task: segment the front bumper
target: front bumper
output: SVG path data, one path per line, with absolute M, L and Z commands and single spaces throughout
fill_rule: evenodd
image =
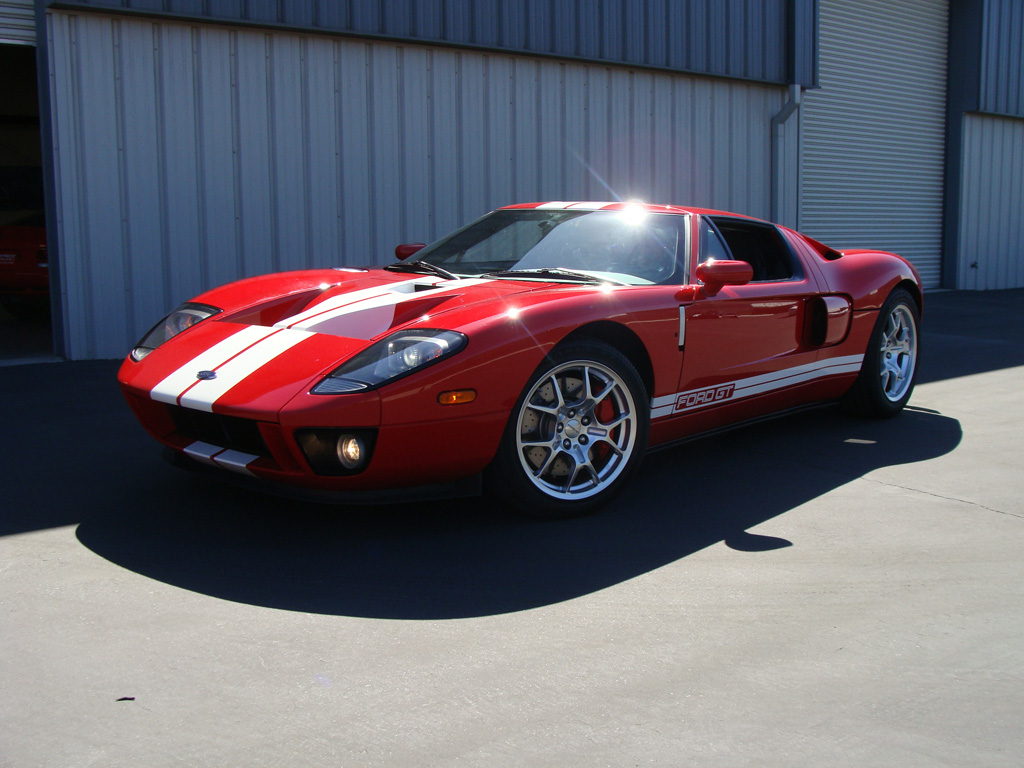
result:
M 417 486 L 358 491 L 318 489 L 276 482 L 250 474 L 226 472 L 194 459 L 184 453 L 165 446 L 162 456 L 167 462 L 181 469 L 209 476 L 246 489 L 283 498 L 319 504 L 338 505 L 380 505 L 479 496 L 482 492 L 482 473 L 454 481 Z
M 378 503 L 413 498 L 434 498 L 470 495 L 479 492 L 479 476 L 494 456 L 508 414 L 477 414 L 441 420 L 426 420 L 403 424 L 381 424 L 379 399 L 376 392 L 314 399 L 325 410 L 285 409 L 276 414 L 231 414 L 202 412 L 158 402 L 125 386 L 124 393 L 131 408 L 145 429 L 175 455 L 183 466 L 202 468 L 257 490 L 330 503 Z M 369 464 L 358 473 L 335 475 L 318 473 L 303 451 L 298 435 L 310 429 L 373 432 L 375 437 Z

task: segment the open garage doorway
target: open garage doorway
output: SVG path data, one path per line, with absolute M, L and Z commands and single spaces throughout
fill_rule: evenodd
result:
M 0 364 L 53 355 L 49 286 L 50 282 L 46 238 L 36 61 L 36 49 L 30 45 L 0 44 L 0 158 Z

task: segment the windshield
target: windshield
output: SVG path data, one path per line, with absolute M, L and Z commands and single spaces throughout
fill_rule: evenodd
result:
M 483 275 L 577 281 L 581 278 L 637 285 L 683 283 L 685 272 L 679 260 L 685 250 L 687 217 L 673 214 L 655 214 L 631 208 L 618 211 L 528 210 L 499 210 L 491 213 L 453 234 L 421 250 L 409 263 L 426 262 L 461 277 Z

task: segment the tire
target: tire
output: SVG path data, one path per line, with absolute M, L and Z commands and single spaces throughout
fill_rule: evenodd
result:
M 532 375 L 513 408 L 488 479 L 491 494 L 516 511 L 530 516 L 565 518 L 591 513 L 608 503 L 625 487 L 643 457 L 649 432 L 649 406 L 647 392 L 636 369 L 624 355 L 612 347 L 596 341 L 582 340 L 568 343 L 552 351 Z
M 901 412 L 911 397 L 916 381 L 920 348 L 920 317 L 917 303 L 908 291 L 898 288 L 891 293 L 882 308 L 871 335 L 860 373 L 857 380 L 843 399 L 843 405 L 850 411 L 859 415 L 878 418 L 889 418 Z

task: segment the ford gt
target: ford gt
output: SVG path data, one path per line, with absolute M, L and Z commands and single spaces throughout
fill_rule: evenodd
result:
M 591 512 L 615 497 L 630 480 L 647 450 L 803 407 L 837 401 L 866 416 L 891 417 L 904 408 L 914 390 L 923 292 L 915 268 L 897 255 L 877 250 L 835 250 L 790 229 L 738 214 L 669 205 L 593 202 L 545 202 L 502 207 L 431 244 L 399 245 L 394 263 L 383 266 L 324 268 L 253 277 L 205 292 L 174 309 L 140 340 L 120 367 L 119 382 L 136 417 L 172 459 L 272 491 L 343 503 L 488 492 L 527 515 L 568 516 Z

